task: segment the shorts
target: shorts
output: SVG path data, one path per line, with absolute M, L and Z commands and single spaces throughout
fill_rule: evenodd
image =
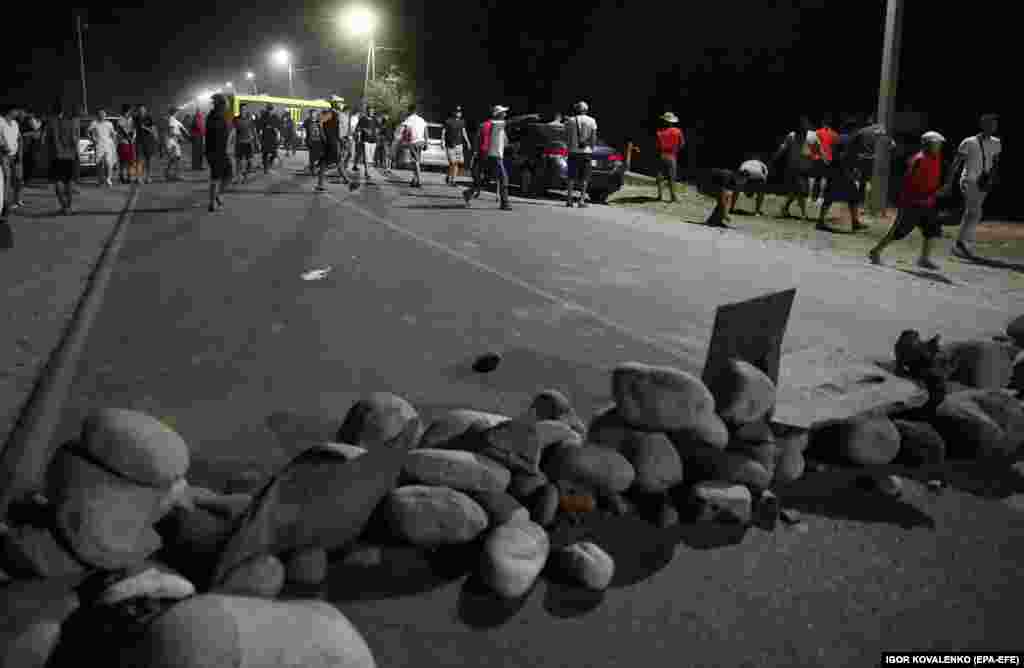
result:
M 96 154 L 97 164 L 101 164 L 105 162 L 108 166 L 112 167 L 117 164 L 117 157 L 113 148 L 107 147 L 105 148 L 98 148 Z
M 218 181 L 232 178 L 233 174 L 232 162 L 227 155 L 208 155 L 206 156 L 210 169 L 211 180 Z
M 446 149 L 447 159 L 450 165 L 460 165 L 464 164 L 464 153 L 462 144 L 454 147 L 449 147 Z
M 51 182 L 69 183 L 73 180 L 76 162 L 74 159 L 55 159 L 51 161 L 49 168 L 49 174 Z
M 657 169 L 657 176 L 666 178 L 671 182 L 675 182 L 677 179 L 677 161 L 675 157 L 659 156 L 659 159 Z
M 363 158 L 368 161 L 373 162 L 377 147 L 375 143 L 367 142 L 363 142 Z
M 236 145 L 236 159 L 245 159 L 253 157 L 253 147 L 251 142 L 238 142 Z
M 568 175 L 570 180 L 579 181 L 589 181 L 592 169 L 592 158 L 591 154 L 580 153 L 578 154 L 570 154 L 568 157 Z
M 759 178 L 755 179 L 749 177 L 743 187 L 742 191 L 746 196 L 751 197 L 760 194 L 766 193 L 767 189 L 767 180 Z
M 135 147 L 130 143 L 120 143 L 117 148 L 117 152 L 119 161 L 124 164 L 128 164 L 133 162 L 136 160 Z
M 326 169 L 333 164 L 337 164 L 341 159 L 341 146 L 336 143 L 332 142 L 327 144 L 322 145 L 318 161 L 318 165 Z
M 808 177 L 810 178 L 817 179 L 828 178 L 831 170 L 830 165 L 823 160 L 814 160 L 811 168 L 808 172 Z
M 810 193 L 810 188 L 809 179 L 811 170 L 799 168 L 789 168 L 786 173 L 786 190 L 788 195 L 799 197 L 807 197 Z
M 905 238 L 916 228 L 920 228 L 923 236 L 927 239 L 941 238 L 942 233 L 940 220 L 935 209 L 930 207 L 906 207 L 900 209 L 892 228 L 892 236 L 894 240 L 900 240 Z
M 169 157 L 175 159 L 180 159 L 182 156 L 182 150 L 180 144 L 177 140 L 168 140 L 165 145 L 166 151 Z

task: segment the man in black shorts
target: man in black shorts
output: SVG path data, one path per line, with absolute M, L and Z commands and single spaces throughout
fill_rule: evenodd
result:
M 238 179 L 245 182 L 252 168 L 252 161 L 256 136 L 256 130 L 253 118 L 246 105 L 242 104 L 240 108 L 239 116 L 235 119 L 236 141 L 235 157 L 237 161 L 238 171 Z
M 356 138 L 358 143 L 357 156 L 355 164 L 357 170 L 360 161 L 362 162 L 365 180 L 372 180 L 367 167 L 369 162 L 375 160 L 377 136 L 379 131 L 379 124 L 372 107 L 368 105 L 364 113 L 360 118 L 357 125 Z
M 739 170 L 735 171 L 723 169 L 710 169 L 700 183 L 699 190 L 703 195 L 713 198 L 717 204 L 705 224 L 712 227 L 731 228 L 729 215 L 731 204 L 736 196 L 746 185 L 748 178 L 744 172 Z
M 232 179 L 232 164 L 230 156 L 235 130 L 227 117 L 227 101 L 224 95 L 218 93 L 212 96 L 213 106 L 206 119 L 206 142 L 205 146 L 206 158 L 210 168 L 209 206 L 208 211 L 213 212 L 224 204 L 219 194 L 228 188 Z

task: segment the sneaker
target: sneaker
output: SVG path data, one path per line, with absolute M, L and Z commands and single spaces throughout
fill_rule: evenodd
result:
M 326 192 L 329 190 L 324 186 L 317 185 L 314 189 L 316 193 L 317 192 Z
M 467 207 L 470 207 L 470 202 L 473 196 L 472 190 L 467 190 L 463 192 L 463 198 Z
M 838 231 L 825 223 L 820 222 L 815 225 L 815 229 L 819 231 L 827 232 L 832 233 L 837 233 Z
M 566 207 L 568 208 L 572 208 L 573 206 L 573 201 L 571 200 L 566 200 Z
M 511 210 L 512 207 L 510 206 L 509 202 L 502 202 L 499 208 L 502 210 Z
M 211 203 L 208 207 L 208 212 L 215 212 L 216 210 L 215 206 L 212 204 Z
M 868 257 L 872 265 L 883 265 L 882 260 L 879 252 L 875 250 L 871 250 L 868 254 Z
M 917 260 L 916 264 L 918 267 L 930 270 L 938 270 L 941 268 L 928 258 L 922 257 Z

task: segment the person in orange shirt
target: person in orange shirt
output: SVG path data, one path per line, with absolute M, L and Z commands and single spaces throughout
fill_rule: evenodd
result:
M 682 131 L 676 125 L 680 121 L 675 114 L 669 111 L 660 116 L 661 126 L 656 132 L 656 151 L 658 155 L 658 169 L 656 180 L 659 202 L 662 198 L 662 179 L 667 180 L 671 203 L 678 202 L 675 192 L 675 184 L 677 176 L 677 167 L 678 155 L 685 142 Z
M 832 147 L 838 142 L 839 134 L 832 127 L 832 118 L 831 114 L 826 114 L 822 121 L 821 127 L 816 130 L 821 150 L 815 160 L 814 173 L 812 177 L 812 200 L 816 201 L 820 208 L 823 203 L 823 196 L 829 173 L 831 169 L 833 158 Z

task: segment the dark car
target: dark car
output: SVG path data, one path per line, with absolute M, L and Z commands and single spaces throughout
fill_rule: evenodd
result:
M 563 190 L 568 187 L 568 165 L 567 132 L 564 123 L 543 123 L 537 114 L 510 119 L 507 128 L 509 142 L 505 150 L 505 164 L 511 184 L 518 185 L 523 196 L 542 196 L 548 189 Z M 592 155 L 592 173 L 588 188 L 590 199 L 595 202 L 605 202 L 608 196 L 622 188 L 625 172 L 624 157 L 615 149 L 598 139 Z

